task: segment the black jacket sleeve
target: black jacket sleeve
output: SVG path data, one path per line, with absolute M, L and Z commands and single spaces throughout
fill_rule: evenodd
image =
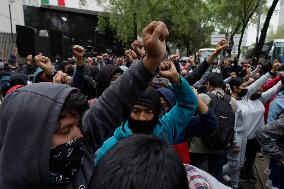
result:
M 194 69 L 193 72 L 192 72 L 185 78 L 188 82 L 191 85 L 195 84 L 198 80 L 200 80 L 202 76 L 206 71 L 209 67 L 210 65 L 205 61 L 207 60 L 205 60 Z

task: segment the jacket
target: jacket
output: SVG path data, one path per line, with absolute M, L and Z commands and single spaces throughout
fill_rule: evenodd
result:
M 25 87 L 21 88 L 6 96 L 1 105 L 0 110 L 0 188 L 11 189 L 25 188 L 32 189 L 40 188 L 65 189 L 81 189 L 86 188 L 93 171 L 92 163 L 95 156 L 95 152 L 104 141 L 111 136 L 118 125 L 129 116 L 129 113 L 137 100 L 148 86 L 154 75 L 148 72 L 141 61 L 133 66 L 128 70 L 106 90 L 104 94 L 87 110 L 83 117 L 81 129 L 83 135 L 87 142 L 87 151 L 84 156 L 82 164 L 80 169 L 70 183 L 66 185 L 49 185 L 49 161 L 52 137 L 58 122 L 59 114 L 68 95 L 73 91 L 78 89 L 63 85 L 48 83 L 44 83 L 32 84 Z
M 271 80 L 266 82 L 263 86 L 263 91 L 267 91 L 268 90 L 278 83 L 281 79 L 280 76 L 277 76 Z M 276 94 L 270 98 L 269 101 L 268 100 L 265 104 L 265 111 L 264 115 L 265 123 L 270 123 L 266 121 L 268 121 L 268 116 L 270 108 L 271 102 L 276 98 L 277 94 Z M 271 123 L 271 120 L 270 121 Z
M 195 84 L 198 80 L 200 80 L 203 75 L 209 67 L 211 65 L 207 63 L 206 60 L 204 61 L 200 64 L 187 76 L 185 78 L 188 82 L 191 85 Z
M 88 96 L 89 99 L 95 98 L 96 96 L 96 84 L 95 80 L 97 79 L 99 71 L 96 66 L 85 64 L 84 65 L 78 66 L 77 66 L 72 78 L 71 85 L 73 87 L 75 87 L 79 89 L 81 93 L 82 93 L 87 96 Z
M 272 101 L 270 106 L 268 116 L 267 123 L 271 123 L 279 118 L 279 117 L 283 112 L 284 114 L 284 91 L 283 91 L 279 93 L 274 100 L 275 101 Z
M 269 124 L 268 124 L 262 129 L 257 132 L 256 137 L 258 141 L 263 149 L 263 151 L 270 155 L 272 158 L 278 161 L 280 160 L 284 160 L 284 114 L 282 114 L 279 119 Z M 272 140 L 274 138 L 275 142 Z
M 164 140 L 170 144 L 174 144 L 173 143 L 177 135 L 184 131 L 185 128 L 189 123 L 197 108 L 197 99 L 189 84 L 184 80 L 186 79 L 181 78 L 182 81 L 180 85 L 173 85 L 172 89 L 175 95 L 176 99 L 176 105 L 170 111 L 160 118 L 155 128 L 154 127 L 153 135 Z M 114 136 L 105 141 L 101 148 L 96 152 L 97 157 L 96 158 L 96 165 L 99 161 L 111 147 L 119 141 L 132 135 L 133 134 L 131 130 L 128 125 L 128 120 L 115 130 Z

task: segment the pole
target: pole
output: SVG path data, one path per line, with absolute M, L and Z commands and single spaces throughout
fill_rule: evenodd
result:
M 256 44 L 256 46 L 259 40 L 260 26 L 261 20 L 262 8 L 263 4 L 262 0 L 259 0 L 259 9 L 258 16 L 257 29 Z
M 11 9 L 11 5 L 9 2 L 9 10 L 10 20 L 11 34 L 12 43 L 14 44 L 13 30 L 12 23 Z

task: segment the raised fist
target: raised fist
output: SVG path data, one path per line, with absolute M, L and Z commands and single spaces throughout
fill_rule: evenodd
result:
M 146 56 L 149 58 L 153 59 L 157 59 L 161 61 L 164 57 L 166 53 L 166 38 L 168 37 L 169 33 L 169 32 L 166 26 L 163 22 L 159 21 L 152 21 L 148 26 L 144 28 L 142 33 L 143 35 L 143 39 L 144 47 L 146 52 Z
M 84 51 L 85 51 L 83 47 L 78 45 L 74 45 L 72 49 L 72 51 L 75 57 L 78 58 L 82 58 L 84 55 Z

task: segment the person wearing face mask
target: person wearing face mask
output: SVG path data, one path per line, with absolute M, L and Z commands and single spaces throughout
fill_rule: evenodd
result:
M 282 83 L 280 82 L 266 92 L 262 93 L 261 87 L 263 86 L 268 79 L 275 75 L 277 71 L 281 64 L 277 63 L 274 63 L 272 70 L 261 77 L 249 86 L 248 87 L 246 83 L 243 79 L 238 77 L 231 80 L 230 85 L 232 92 L 232 97 L 237 100 L 237 110 L 235 114 L 235 125 L 234 146 L 228 154 L 228 162 L 223 168 L 223 175 L 225 175 L 227 180 L 231 180 L 231 186 L 238 189 L 240 172 L 244 164 L 247 141 L 255 138 L 255 135 L 258 130 L 264 127 L 264 112 L 265 110 L 264 105 L 272 96 L 280 91 L 282 87 Z M 247 174 L 246 176 L 249 181 L 256 181 L 252 174 Z M 252 159 L 248 161 L 254 161 L 253 157 Z
M 197 108 L 197 99 L 192 89 L 185 79 L 180 76 L 179 75 L 174 64 L 169 61 L 164 61 L 160 67 L 160 74 L 161 76 L 169 79 L 172 84 L 172 90 L 176 98 L 176 105 L 168 112 L 164 116 L 160 117 L 161 113 L 161 108 L 160 95 L 154 88 L 150 87 L 145 91 L 141 98 L 138 99 L 127 121 L 122 124 L 114 133 L 114 136 L 105 141 L 104 143 L 96 153 L 96 157 L 95 164 L 98 165 L 103 156 L 119 141 L 134 134 L 143 134 L 152 135 L 162 139 L 170 144 L 173 144 L 177 134 L 184 130 L 191 120 Z
M 217 128 L 218 126 L 218 121 L 215 115 L 201 99 L 198 95 L 198 103 L 197 114 L 193 116 L 192 120 L 190 122 L 187 127 L 183 130 L 176 132 L 175 137 L 171 144 L 172 146 L 178 154 L 183 163 L 188 164 L 190 164 L 189 146 L 188 142 L 188 138 L 194 136 L 203 136 L 211 132 Z M 174 94 L 173 93 L 170 89 L 163 87 L 156 90 L 160 93 L 160 99 L 162 107 L 162 112 L 160 117 L 164 116 L 166 114 L 176 105 L 175 98 Z
M 144 42 L 147 54 L 142 60 L 128 69 L 120 79 L 115 81 L 93 105 L 87 111 L 88 105 L 86 97 L 80 93 L 78 89 L 66 85 L 49 83 L 48 82 L 32 84 L 21 88 L 6 96 L 1 105 L 0 112 L 0 189 L 16 189 L 20 188 L 37 189 L 86 189 L 94 168 L 92 164 L 95 157 L 95 152 L 102 144 L 127 117 L 138 99 L 148 87 L 153 77 L 157 74 L 159 65 L 166 53 L 166 48 L 165 41 L 168 35 L 168 29 L 164 23 L 154 21 L 143 30 Z M 84 54 L 84 49 L 79 46 L 74 46 L 73 51 L 76 58 L 77 69 L 84 64 L 83 58 Z

